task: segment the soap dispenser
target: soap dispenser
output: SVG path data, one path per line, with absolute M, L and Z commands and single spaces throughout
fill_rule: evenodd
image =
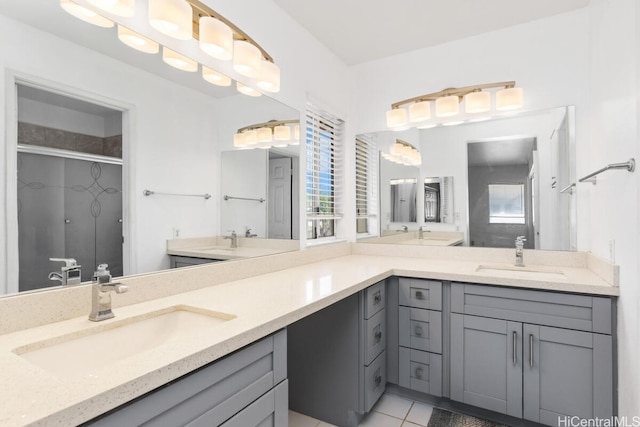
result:
M 111 281 L 111 277 L 110 273 L 108 269 L 108 264 L 98 264 L 97 269 L 94 273 L 93 278 L 93 283 L 100 283 L 98 284 L 108 283 Z

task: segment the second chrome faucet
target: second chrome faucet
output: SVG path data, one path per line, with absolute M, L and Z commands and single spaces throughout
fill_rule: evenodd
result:
M 89 320 L 94 321 L 101 321 L 115 317 L 111 308 L 111 292 L 124 293 L 128 291 L 128 286 L 120 283 L 112 283 L 107 264 L 100 264 L 94 274 L 93 278 L 91 302 L 92 306 L 89 316 Z

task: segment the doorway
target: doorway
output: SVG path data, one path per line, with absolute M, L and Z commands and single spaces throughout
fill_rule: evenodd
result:
M 50 272 L 59 271 L 63 264 L 48 260 L 52 258 L 74 258 L 82 268 L 82 281 L 90 281 L 97 264 L 107 263 L 113 276 L 124 275 L 123 258 L 123 111 L 28 84 L 16 83 L 17 105 L 17 165 L 16 205 L 18 229 L 18 291 L 25 291 L 55 286 L 61 283 L 47 279 Z

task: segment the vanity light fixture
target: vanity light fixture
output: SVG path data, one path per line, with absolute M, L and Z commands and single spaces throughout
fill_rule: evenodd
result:
M 400 101 L 391 105 L 391 110 L 386 112 L 387 127 L 396 130 L 403 130 L 412 125 L 422 128 L 431 127 L 438 124 L 458 124 L 459 120 L 451 121 L 444 123 L 431 119 L 431 103 L 435 103 L 435 118 L 454 118 L 459 115 L 460 103 L 464 103 L 465 113 L 473 115 L 491 111 L 491 93 L 489 89 L 502 88 L 495 92 L 495 109 L 499 111 L 505 111 L 517 109 L 523 107 L 523 89 L 515 86 L 515 81 L 483 84 L 458 88 L 449 88 L 436 92 Z
M 191 59 L 164 46 L 162 56 L 163 61 L 169 65 L 180 70 L 189 72 L 193 72 L 197 71 L 198 67 L 198 63 Z
M 396 139 L 396 142 L 391 146 L 389 153 L 381 152 L 382 157 L 390 161 L 400 164 L 418 166 L 422 163 L 421 159 L 421 155 L 419 151 L 416 147 L 409 143 L 400 139 Z
M 60 4 L 63 9 L 70 14 L 79 19 L 88 23 L 101 27 L 106 28 L 110 28 L 114 26 L 114 22 L 106 18 L 87 8 L 76 3 L 71 0 L 60 0 Z
M 229 77 L 216 71 L 209 68 L 203 65 L 202 68 L 202 75 L 205 80 L 210 83 L 219 86 L 230 86 L 232 81 Z
M 261 92 L 277 93 L 280 89 L 280 69 L 269 54 L 250 37 L 231 22 L 198 0 L 136 0 L 147 1 L 148 22 L 156 31 L 182 41 L 174 45 L 169 49 L 163 47 L 163 60 L 176 68 L 188 71 L 196 71 L 198 67 L 197 62 L 185 56 L 183 52 L 193 52 L 191 44 L 196 40 L 200 48 L 205 54 L 221 61 L 233 60 L 233 68 L 238 74 L 256 80 L 244 83 L 237 82 L 237 91 L 250 96 L 261 96 Z M 119 24 L 130 25 L 127 20 L 121 21 L 118 17 L 131 17 L 135 11 L 135 0 L 83 0 L 82 5 L 72 0 L 60 0 L 60 4 L 66 11 L 84 21 L 103 27 L 114 27 L 114 22 L 94 10 L 99 9 L 110 13 L 109 17 L 118 23 L 118 36 L 121 41 L 131 47 L 146 53 L 158 53 L 160 45 L 156 40 L 157 33 L 144 31 L 144 35 Z M 222 86 L 228 86 L 232 83 L 230 78 L 204 65 L 208 61 L 203 61 L 203 78 L 210 83 Z M 85 8 L 84 1 L 88 3 Z
M 284 147 L 288 145 L 298 145 L 300 141 L 295 139 L 291 139 L 291 125 L 294 125 L 294 136 L 295 134 L 295 127 L 299 127 L 299 120 L 272 120 L 270 121 L 251 125 L 240 128 L 234 136 L 234 147 L 239 148 L 260 148 L 267 149 L 273 147 Z M 298 139 L 299 139 L 299 130 L 298 132 Z
M 238 91 L 239 92 L 246 95 L 254 97 L 260 97 L 262 94 L 258 91 L 254 89 L 239 82 L 236 82 L 236 87 Z
M 149 24 L 158 31 L 168 36 L 181 40 L 191 40 L 193 32 L 193 24 L 192 19 L 193 11 L 190 4 L 184 0 L 148 0 L 148 14 Z
M 86 0 L 90 3 L 101 9 L 111 13 L 118 16 L 126 17 L 130 17 L 134 16 L 135 12 L 135 0 Z
M 159 52 L 159 44 L 148 38 L 140 34 L 120 25 L 118 25 L 117 31 L 119 40 L 128 46 L 132 48 L 142 52 L 151 54 L 155 54 Z

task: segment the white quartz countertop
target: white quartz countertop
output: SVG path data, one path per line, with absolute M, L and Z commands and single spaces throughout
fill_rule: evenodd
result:
M 389 256 L 352 254 L 323 260 L 139 303 L 113 309 L 117 318 L 95 323 L 85 316 L 0 335 L 0 398 L 2 402 L 0 413 L 0 425 L 7 427 L 27 425 L 66 426 L 79 424 L 131 400 L 197 368 L 213 361 L 390 276 L 403 276 L 510 286 L 599 295 L 618 295 L 619 290 L 586 268 L 531 266 L 537 273 L 548 269 L 549 275 L 522 276 L 523 272 L 504 270 L 478 270 L 484 263 L 473 261 L 455 261 Z M 182 305 L 229 314 L 236 317 L 204 332 L 189 331 L 152 351 L 147 351 L 107 364 L 88 375 L 58 377 L 28 362 L 12 351 L 16 348 L 62 335 L 81 333 L 104 324 L 177 305 Z M 206 266 L 200 270 L 204 275 L 208 271 Z
M 166 253 L 173 255 L 209 259 L 227 260 L 258 257 L 285 252 L 281 249 L 273 248 L 249 247 L 225 248 L 214 246 L 212 247 L 204 247 L 172 249 L 168 249 Z

